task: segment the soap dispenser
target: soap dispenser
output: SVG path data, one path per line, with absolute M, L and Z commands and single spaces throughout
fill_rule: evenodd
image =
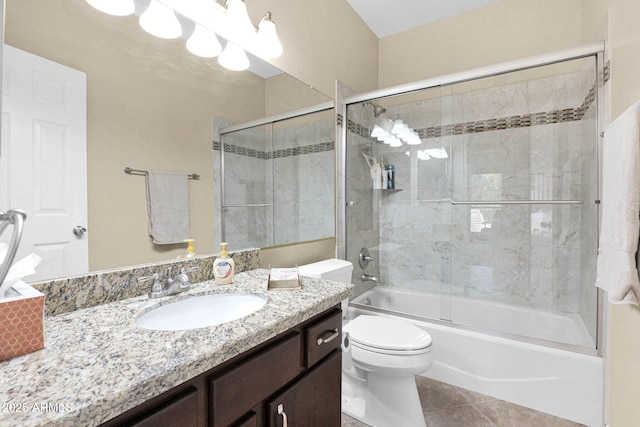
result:
M 183 241 L 188 242 L 187 253 L 186 257 L 189 258 L 194 257 L 195 255 L 195 248 L 193 245 L 194 239 L 186 239 Z
M 220 244 L 221 246 L 221 250 L 218 256 L 214 261 L 213 268 L 213 272 L 216 284 L 230 284 L 233 282 L 233 278 L 235 267 L 235 263 L 233 259 L 229 257 L 228 253 L 226 249 L 227 244 L 228 243 L 224 242 Z

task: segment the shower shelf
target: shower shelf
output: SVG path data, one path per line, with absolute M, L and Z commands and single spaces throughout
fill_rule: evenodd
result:
M 399 192 L 404 190 L 402 189 L 374 189 L 375 191 L 390 192 Z

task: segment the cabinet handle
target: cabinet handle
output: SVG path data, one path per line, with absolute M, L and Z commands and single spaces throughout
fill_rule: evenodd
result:
M 277 408 L 277 413 L 283 416 L 283 427 L 288 427 L 287 415 L 286 414 L 284 411 L 283 404 L 279 404 Z
M 329 337 L 322 339 L 324 338 L 318 338 L 317 343 L 317 345 L 321 345 L 325 343 L 327 343 L 331 341 L 339 336 L 339 332 L 338 328 L 335 328 L 332 332 L 332 333 Z

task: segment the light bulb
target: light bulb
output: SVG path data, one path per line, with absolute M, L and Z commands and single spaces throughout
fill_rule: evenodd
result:
M 258 31 L 255 40 L 255 47 L 256 53 L 265 58 L 276 58 L 282 55 L 283 48 L 276 31 L 276 26 L 271 17 L 271 13 L 267 12 L 258 25 Z
M 221 53 L 222 47 L 218 39 L 214 33 L 196 22 L 194 31 L 186 42 L 186 46 L 189 51 L 195 55 L 202 57 L 209 58 L 215 57 Z
M 250 46 L 253 44 L 256 33 L 255 29 L 248 15 L 246 3 L 242 0 L 229 0 L 227 4 L 226 19 L 227 30 L 229 33 L 233 41 L 244 46 Z
M 417 133 L 418 132 L 413 131 L 407 138 L 406 141 L 408 145 L 419 145 L 423 142 L 422 141 Z
M 173 10 L 165 5 L 160 3 L 156 0 L 151 0 L 151 1 L 148 7 L 141 15 L 139 21 L 141 27 L 149 33 L 157 37 L 167 39 L 173 39 L 182 35 L 182 27 Z
M 403 144 L 401 140 L 397 138 L 394 137 L 391 141 L 389 145 L 391 146 L 389 147 L 401 147 Z
M 218 62 L 224 67 L 231 70 L 236 71 L 240 71 L 245 70 L 249 67 L 250 63 L 248 58 L 244 50 L 232 42 L 228 41 L 225 48 L 218 58 Z
M 135 5 L 134 0 L 86 0 L 87 3 L 100 11 L 111 15 L 120 16 L 126 16 L 132 14 L 135 10 Z
M 391 133 L 396 134 L 396 135 L 402 133 L 404 130 L 405 132 L 405 126 L 403 122 L 403 120 L 397 119 L 394 122 L 393 129 L 392 127 Z

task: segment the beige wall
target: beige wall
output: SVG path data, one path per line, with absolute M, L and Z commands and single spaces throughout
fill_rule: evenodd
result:
M 253 22 L 257 23 L 265 10 L 271 11 L 285 50 L 282 56 L 272 61 L 279 68 L 330 97 L 334 97 L 336 78 L 353 89 L 355 93 L 377 89 L 378 40 L 345 0 L 300 1 L 282 0 L 253 0 L 247 4 Z
M 575 46 L 581 44 L 581 0 L 503 0 L 493 4 L 401 33 L 383 38 L 379 43 L 379 87 L 386 87 L 448 74 Z
M 640 98 L 640 6 L 637 0 L 585 0 L 583 15 L 584 24 L 583 31 L 585 42 L 605 38 L 607 42 L 607 52 L 611 65 L 611 76 L 609 84 L 608 115 L 612 121 Z M 608 379 L 607 384 L 607 404 L 608 422 L 611 427 L 632 427 L 640 424 L 640 367 L 640 311 L 637 307 L 624 305 L 609 305 L 607 364 Z
M 290 245 L 286 245 L 267 248 L 261 250 L 259 262 L 261 268 L 278 267 L 291 267 L 298 266 L 329 258 L 335 257 L 336 238 L 332 238 L 322 239 Z
M 301 105 L 310 106 L 326 102 L 333 99 L 315 90 L 310 90 L 306 84 L 296 79 L 291 78 L 288 74 L 281 74 L 266 80 L 265 93 L 265 112 L 266 116 L 270 116 L 291 111 L 300 108 Z

